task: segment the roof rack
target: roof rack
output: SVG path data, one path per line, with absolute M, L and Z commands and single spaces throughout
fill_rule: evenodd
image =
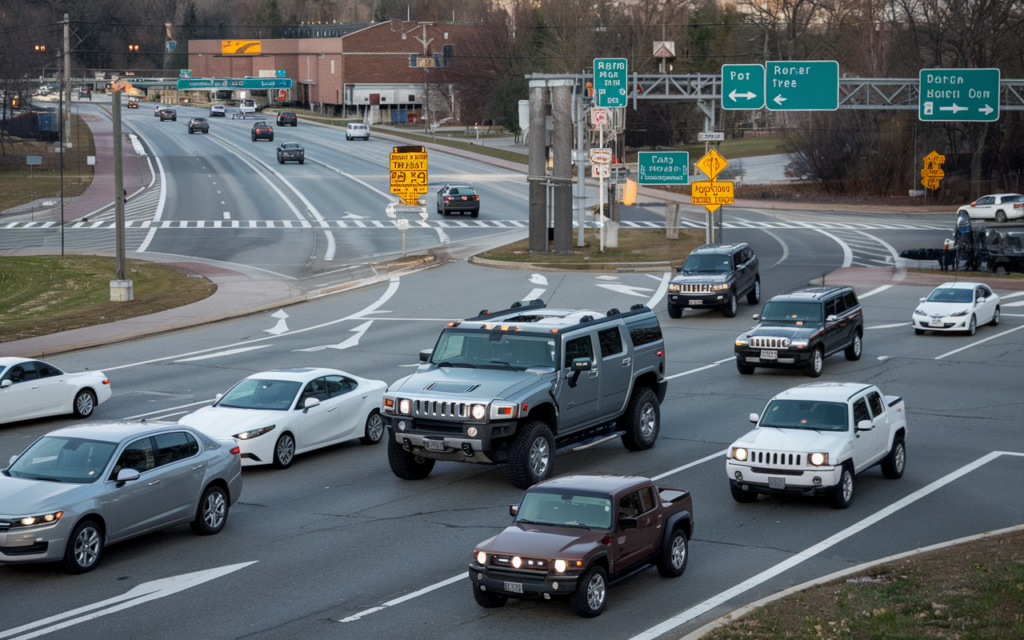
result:
M 471 318 L 467 318 L 465 321 L 485 320 L 492 316 L 499 315 L 519 310 L 545 308 L 546 305 L 542 299 L 537 299 L 528 301 L 518 301 L 513 303 L 508 309 L 492 311 L 487 309 L 481 310 L 479 314 Z

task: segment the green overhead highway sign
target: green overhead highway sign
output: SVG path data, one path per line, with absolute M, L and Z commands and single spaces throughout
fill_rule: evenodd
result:
M 759 109 L 765 106 L 765 68 L 759 64 L 727 64 L 722 66 L 722 108 L 726 110 Z
M 294 82 L 288 78 L 266 78 L 250 77 L 248 78 L 203 78 L 181 79 L 177 80 L 177 90 L 228 89 L 290 89 Z
M 623 57 L 614 59 L 594 59 L 594 85 L 595 107 L 627 107 L 628 82 L 627 78 L 628 62 Z
M 638 152 L 638 183 L 642 185 L 683 185 L 688 184 L 689 171 L 688 152 Z
M 923 121 L 976 121 L 985 122 L 999 120 L 1000 69 L 922 69 L 920 73 L 919 102 L 919 119 Z
M 833 111 L 838 109 L 839 93 L 839 64 L 835 61 L 771 61 L 766 63 L 765 90 L 766 105 L 769 110 L 782 111 Z

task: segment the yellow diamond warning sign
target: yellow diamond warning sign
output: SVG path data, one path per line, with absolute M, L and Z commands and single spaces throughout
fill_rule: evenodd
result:
M 933 151 L 924 158 L 924 168 L 921 172 L 922 179 L 921 183 L 928 189 L 933 191 L 938 189 L 940 181 L 944 176 L 944 172 L 941 167 L 945 160 L 945 157 Z
M 729 162 L 713 148 L 708 153 L 699 160 L 696 164 L 713 182 L 718 174 L 728 166 Z
M 419 195 L 427 193 L 428 189 L 428 156 L 424 147 L 417 146 L 394 147 L 394 151 L 390 155 L 390 191 L 400 197 L 405 205 L 417 205 Z
M 696 181 L 691 184 L 692 205 L 705 205 L 709 210 L 713 211 L 722 205 L 734 204 L 734 182 L 704 181 Z

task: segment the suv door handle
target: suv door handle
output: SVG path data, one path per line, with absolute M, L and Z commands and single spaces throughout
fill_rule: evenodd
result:
M 160 483 L 160 480 L 158 479 L 152 482 L 148 483 L 148 486 L 152 486 L 156 485 Z
M 629 366 L 631 362 L 631 358 L 627 357 L 622 360 L 622 366 L 627 367 L 625 366 Z
M 194 470 L 198 470 L 202 468 L 203 468 L 204 465 L 201 464 L 192 468 L 193 472 Z
M 337 405 L 336 405 L 327 410 L 329 411 L 327 412 L 332 412 L 338 408 Z

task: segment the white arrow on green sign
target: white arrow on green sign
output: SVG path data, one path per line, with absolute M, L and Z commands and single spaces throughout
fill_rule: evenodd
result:
M 727 64 L 722 66 L 722 108 L 726 110 L 759 109 L 765 106 L 765 68 L 759 64 Z
M 838 109 L 839 93 L 839 66 L 837 61 L 772 61 L 766 63 L 765 88 L 766 105 L 769 110 L 780 111 L 833 111 Z
M 638 152 L 638 183 L 642 185 L 682 185 L 689 184 L 689 171 L 688 152 Z
M 999 120 L 999 112 L 1000 68 L 992 69 L 921 69 L 919 79 L 919 119 L 923 121 L 963 121 L 990 122 Z

